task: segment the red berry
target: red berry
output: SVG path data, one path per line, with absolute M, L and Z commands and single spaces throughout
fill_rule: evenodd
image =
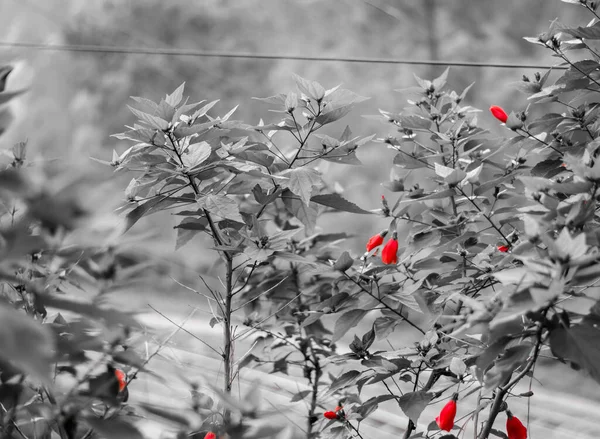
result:
M 387 233 L 387 231 L 382 231 L 382 232 L 376 235 L 372 236 L 369 240 L 366 245 L 366 249 L 368 253 L 371 251 L 375 248 L 383 244 L 384 238 Z
M 508 418 L 506 423 L 506 427 L 507 433 L 509 439 L 527 439 L 527 429 L 521 422 L 517 417 L 513 416 L 511 412 L 507 411 Z
M 509 251 L 510 247 L 508 245 L 504 245 L 504 244 L 502 245 L 498 245 L 497 247 L 498 251 L 505 253 Z
M 439 428 L 448 432 L 451 431 L 454 425 L 454 419 L 456 415 L 457 407 L 455 396 L 452 400 L 447 403 L 442 409 L 439 415 L 435 420 Z
M 126 374 L 121 370 L 117 369 L 115 369 L 115 375 L 117 379 L 119 386 L 119 392 L 124 392 L 122 391 L 126 388 L 127 384 Z
M 508 119 L 508 115 L 507 114 L 501 107 L 497 106 L 492 106 L 491 105 L 490 110 L 494 117 L 504 123 L 506 123 Z
M 217 436 L 216 435 L 214 432 L 209 432 L 205 435 L 204 439 L 216 439 Z
M 396 233 L 395 232 L 393 238 L 388 241 L 384 247 L 382 251 L 381 257 L 383 264 L 397 264 L 398 241 L 396 237 Z
M 324 417 L 328 419 L 333 420 L 337 419 L 337 413 L 334 411 L 327 411 L 323 413 Z

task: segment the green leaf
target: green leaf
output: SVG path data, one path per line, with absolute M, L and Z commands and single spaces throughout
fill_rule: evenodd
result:
M 211 146 L 207 142 L 203 141 L 203 142 L 193 144 L 188 147 L 184 153 L 181 158 L 183 163 L 188 169 L 192 170 L 206 161 L 209 157 L 212 151 Z
M 349 329 L 353 328 L 355 326 L 365 317 L 369 310 L 355 309 L 347 312 L 341 315 L 338 319 L 335 324 L 334 331 L 332 338 L 332 344 L 338 340 L 347 333 Z
M 168 122 L 164 120 L 159 117 L 143 112 L 132 107 L 128 106 L 131 112 L 142 122 L 148 125 L 149 127 L 163 131 L 167 129 L 168 125 Z
M 452 359 L 449 367 L 450 371 L 458 377 L 461 377 L 466 371 L 466 365 L 463 360 L 457 357 L 452 358 Z
M 351 370 L 344 373 L 340 376 L 333 380 L 330 386 L 329 390 L 330 394 L 337 390 L 345 388 L 354 385 L 360 376 L 360 372 L 356 370 Z
M 361 208 L 355 204 L 347 200 L 338 194 L 333 193 L 331 194 L 324 194 L 312 196 L 310 200 L 316 203 L 336 209 L 342 211 L 359 214 L 372 214 L 372 212 L 367 211 Z
M 24 89 L 20 89 L 22 90 L 10 91 L 11 92 L 6 91 L 0 92 L 0 105 L 4 104 L 13 99 L 13 98 L 22 94 L 27 90 Z
M 405 115 L 402 114 L 394 116 L 394 121 L 403 128 L 414 130 L 427 130 L 432 126 L 432 121 L 415 114 L 411 114 Z
M 127 223 L 125 227 L 125 231 L 128 230 L 144 216 L 157 211 L 160 210 L 159 207 L 163 208 L 171 205 L 176 202 L 167 197 L 155 196 L 155 197 L 140 204 L 135 208 L 131 211 L 127 213 L 126 218 Z
M 516 369 L 521 366 L 521 364 L 527 360 L 532 347 L 528 344 L 513 346 L 506 350 L 504 354 L 500 358 L 496 360 L 494 366 L 485 373 L 484 380 L 486 389 L 492 389 L 498 386 L 503 385 Z
M 168 104 L 173 107 L 177 107 L 180 103 L 183 97 L 183 94 L 185 86 L 185 82 L 184 82 L 172 93 L 169 95 L 167 95 L 165 100 L 167 104 Z
M 142 408 L 150 413 L 163 419 L 169 422 L 190 428 L 201 423 L 202 421 L 199 414 L 196 413 L 191 410 L 173 409 L 163 407 L 159 407 L 143 402 L 139 402 Z
M 416 158 L 407 153 L 401 151 L 395 156 L 393 160 L 393 164 L 397 165 L 402 168 L 407 169 L 416 169 L 429 167 L 427 161 L 423 159 Z
M 445 70 L 440 76 L 433 80 L 433 85 L 436 91 L 440 89 L 445 86 L 447 79 L 449 71 L 449 67 L 445 69 Z
M 406 393 L 398 399 L 398 403 L 403 411 L 415 425 L 417 423 L 422 412 L 433 398 L 434 394 L 422 391 L 418 391 L 416 392 Z
M 106 439 L 144 439 L 144 436 L 134 426 L 120 418 L 114 418 L 108 419 L 93 417 L 86 417 L 86 421 L 95 432 Z
M 571 361 L 588 372 L 593 379 L 600 383 L 600 342 L 600 329 L 597 324 L 591 324 L 591 322 L 584 323 L 567 328 L 561 326 L 554 330 L 550 334 L 550 345 L 552 353 L 556 356 Z
M 274 104 L 282 106 L 283 107 L 287 97 L 285 93 L 280 93 L 280 94 L 264 98 L 253 97 L 252 99 L 269 104 Z
M 325 88 L 317 82 L 305 79 L 300 76 L 296 74 L 292 74 L 293 78 L 294 79 L 299 90 L 307 96 L 310 97 L 316 101 L 321 101 L 325 94 Z
M 282 187 L 287 188 L 292 192 L 300 197 L 304 204 L 308 206 L 308 205 L 311 200 L 311 195 L 314 189 L 318 187 L 322 182 L 321 176 L 316 170 L 305 167 L 288 169 L 278 174 L 288 179 L 280 181 Z
M 367 417 L 377 409 L 380 402 L 381 403 L 395 398 L 395 395 L 378 395 L 380 396 L 375 396 L 366 401 L 356 408 L 362 418 L 363 419 Z
M 351 257 L 347 251 L 344 251 L 340 256 L 335 262 L 333 266 L 334 269 L 339 271 L 344 272 L 350 268 L 351 268 L 354 262 L 353 258 Z
M 5 305 L 0 305 L 0 357 L 11 362 L 20 369 L 46 382 L 50 380 L 50 367 L 54 352 L 55 340 L 48 326 L 43 326 L 24 313 L 15 310 Z
M 14 118 L 13 113 L 10 107 L 0 108 L 0 135 L 5 132 L 12 122 Z
M 6 230 L 0 230 L 0 261 L 18 260 L 26 255 L 37 252 L 46 247 L 46 242 L 42 235 L 33 235 L 26 224 L 18 223 L 17 225 Z
M 242 223 L 244 222 L 239 210 L 239 204 L 233 199 L 224 195 L 218 195 L 210 194 L 198 200 L 198 203 L 212 214 L 217 217 L 217 221 L 224 220 L 233 220 Z
M 309 395 L 310 395 L 312 391 L 310 390 L 304 390 L 306 391 L 301 391 L 293 395 L 293 396 L 290 401 L 291 402 L 296 402 L 300 401 L 304 399 Z
M 352 110 L 353 106 L 351 105 L 347 105 L 345 106 L 339 107 L 327 112 L 323 113 L 316 117 L 315 122 L 322 126 L 336 121 L 342 118 L 346 115 Z
M 451 168 L 435 163 L 435 173 L 439 176 L 441 176 L 448 185 L 453 186 L 460 182 L 465 178 L 467 174 L 463 170 L 459 169 L 455 169 Z
M 75 301 L 65 298 L 47 295 L 41 295 L 40 299 L 44 306 L 68 311 L 86 316 L 93 319 L 102 320 L 110 326 L 114 326 L 123 325 L 129 327 L 137 327 L 139 326 L 135 319 L 130 315 L 124 312 L 115 309 L 107 308 L 101 308 L 94 304 Z
M 290 191 L 286 189 L 281 196 L 286 209 L 304 225 L 307 234 L 313 234 L 316 224 L 318 213 L 317 209 L 315 208 L 315 204 L 307 205 L 299 199 Z
M 596 40 L 600 39 L 600 22 L 597 22 L 592 25 L 587 27 L 578 27 L 574 28 L 562 27 L 561 31 L 571 35 L 576 38 L 582 38 Z

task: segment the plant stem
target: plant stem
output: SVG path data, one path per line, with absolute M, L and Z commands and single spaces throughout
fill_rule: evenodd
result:
M 513 380 L 498 388 L 488 419 L 478 439 L 488 439 L 495 420 L 500 411 L 501 406 L 504 399 L 512 387 L 518 383 L 531 369 L 535 365 L 542 345 L 542 337 L 543 327 L 540 323 L 536 335 L 536 343 L 534 349 L 534 353 L 531 359 L 526 366 Z
M 425 385 L 423 386 L 422 391 L 426 392 L 430 390 L 440 377 L 441 375 L 435 370 L 433 370 L 430 375 Z M 412 433 L 416 428 L 416 426 L 410 418 L 408 424 L 403 436 L 403 439 L 408 439 Z M 413 389 L 413 392 L 417 390 L 418 384 L 418 378 L 421 371 L 420 369 L 415 376 L 415 385 Z
M 233 354 L 234 350 L 231 326 L 233 287 L 233 256 L 229 254 L 226 250 L 218 250 L 225 261 L 225 293 L 223 299 L 223 343 L 224 347 L 222 355 L 224 368 L 224 377 L 223 390 L 225 394 L 231 394 Z M 220 231 L 208 210 L 203 207 L 203 212 L 207 219 L 214 241 L 218 246 L 222 246 L 224 242 L 221 236 Z M 178 143 L 169 132 L 168 137 L 170 140 L 174 151 L 180 164 L 183 165 L 182 156 L 178 148 Z M 200 193 L 193 176 L 185 174 L 196 196 Z M 224 409 L 223 416 L 223 422 L 226 428 L 230 422 L 231 414 L 229 409 Z
M 233 274 L 233 262 L 231 257 L 226 257 L 226 286 L 223 321 L 223 327 L 224 349 L 223 355 L 224 369 L 224 392 L 229 395 L 231 391 L 232 379 L 233 345 L 231 325 L 233 288 L 232 284 Z M 223 415 L 225 425 L 229 423 L 230 413 L 226 409 Z
M 314 376 L 312 384 L 311 395 L 311 399 L 310 406 L 307 418 L 307 431 L 306 435 L 307 439 L 312 439 L 313 425 L 316 419 L 316 415 L 315 413 L 317 406 L 317 401 L 319 386 L 319 380 L 322 374 L 321 366 L 318 357 L 312 348 L 312 346 L 309 347 L 311 354 L 312 360 L 311 362 L 313 366 Z

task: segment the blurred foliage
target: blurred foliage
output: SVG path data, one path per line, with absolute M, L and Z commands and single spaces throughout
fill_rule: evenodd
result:
M 510 75 L 482 71 L 469 103 L 501 92 L 507 109 L 522 91 L 533 107 L 506 115 L 510 138 L 491 138 L 465 98 L 471 78 L 457 68 L 459 93 L 447 89 L 448 70 L 403 91 L 411 108 L 401 109 L 389 87 L 406 86 L 409 70 L 390 79 L 392 68 L 304 63 L 105 55 L 59 54 L 47 63 L 26 96 L 8 68 L 0 70 L 0 118 L 2 133 L 16 114 L 15 130 L 33 134 L 29 140 L 2 151 L 0 256 L 2 306 L 0 310 L 1 429 L 5 437 L 142 437 L 134 425 L 140 416 L 161 420 L 182 437 L 203 437 L 209 429 L 237 438 L 286 437 L 281 424 L 271 419 L 256 385 L 242 398 L 230 395 L 234 382 L 251 369 L 304 382 L 290 402 L 304 405 L 306 437 L 345 437 L 354 435 L 381 404 L 393 405 L 408 417 L 407 432 L 424 433 L 418 421 L 427 406 L 457 390 L 465 407 L 470 385 L 483 384 L 476 409 L 486 421 L 483 436 L 499 432 L 491 427 L 517 383 L 531 373 L 542 351 L 598 380 L 597 230 L 596 206 L 598 113 L 598 61 L 591 43 L 600 38 L 596 24 L 583 28 L 553 23 L 548 31 L 527 41 L 513 36 L 535 27 L 512 19 L 484 20 L 507 5 L 423 2 L 423 8 L 388 2 L 207 2 L 196 11 L 182 2 L 81 3 L 65 1 L 57 35 L 60 41 L 80 44 L 135 45 L 239 51 L 314 51 L 319 54 L 423 57 L 471 55 L 483 52 L 530 54 L 532 42 L 546 48 L 570 68 L 550 75 L 528 74 L 509 95 L 502 84 Z M 129 311 L 123 297 L 140 296 L 142 302 L 162 288 L 171 294 L 161 300 L 179 308 L 164 266 L 157 263 L 167 242 L 188 251 L 181 257 L 192 270 L 179 285 L 200 297 L 188 305 L 210 300 L 211 327 L 223 327 L 222 355 L 225 387 L 184 377 L 190 396 L 180 411 L 152 403 L 128 405 L 129 383 L 139 372 L 153 374 L 147 365 L 170 340 L 156 342 Z M 353 215 L 342 221 L 335 211 L 365 215 L 371 233 L 388 230 L 385 248 L 400 235 L 399 264 L 384 264 L 372 253 L 359 256 L 348 241 L 358 227 Z M 118 175 L 136 172 L 120 201 L 124 222 L 113 216 L 114 193 L 83 154 L 116 168 Z M 356 134 L 336 122 L 367 96 L 384 94 L 374 105 L 395 109 L 361 121 Z M 150 228 L 144 217 L 160 211 L 177 214 L 174 233 L 137 241 L 135 233 Z M 554 6 L 510 1 L 513 13 L 542 19 Z M 407 323 L 416 333 L 413 346 L 403 334 L 401 350 L 381 344 Z M 273 89 L 293 65 L 296 90 L 275 96 Z M 111 159 L 100 145 L 125 122 Z M 344 167 L 362 162 L 374 168 L 364 181 Z M 73 154 L 71 159 L 36 164 L 36 145 L 47 156 Z M 357 94 L 334 86 L 349 79 L 358 82 Z M 125 105 L 136 94 L 133 111 L 138 121 L 132 125 Z M 196 105 L 184 99 L 184 78 L 187 94 L 207 98 Z M 242 355 L 232 343 L 246 339 L 252 343 Z M 381 193 L 380 182 L 387 189 L 378 209 L 369 210 Z M 233 113 L 231 100 L 254 103 Z M 201 245 L 183 247 L 198 235 L 205 235 Z M 172 376 L 154 374 L 157 381 L 172 385 Z M 325 409 L 334 414 L 330 423 L 319 419 Z M 372 386 L 378 390 L 370 399 L 362 390 Z M 407 23 L 397 34 L 391 32 L 403 18 Z M 176 90 L 161 100 L 156 90 Z M 417 50 L 404 42 L 414 34 Z M 391 380 L 400 393 L 388 390 L 386 380 Z M 305 29 L 332 29 L 304 35 Z M 381 55 L 370 49 L 381 41 Z M 46 87 L 59 77 L 61 87 Z M 245 98 L 274 95 L 256 102 Z

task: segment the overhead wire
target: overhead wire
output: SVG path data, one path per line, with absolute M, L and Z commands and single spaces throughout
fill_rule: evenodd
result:
M 467 61 L 433 60 L 397 59 L 367 57 L 319 56 L 281 54 L 271 53 L 230 52 L 216 51 L 205 51 L 171 48 L 145 48 L 141 47 L 65 44 L 50 44 L 26 42 L 14 42 L 0 41 L 0 47 L 11 48 L 24 48 L 38 50 L 97 53 L 153 55 L 230 58 L 265 60 L 293 60 L 323 62 L 359 63 L 376 64 L 405 65 L 420 65 L 479 68 L 528 69 L 548 70 L 546 69 L 566 70 L 569 66 L 559 65 L 541 65 L 533 64 L 473 62 Z

